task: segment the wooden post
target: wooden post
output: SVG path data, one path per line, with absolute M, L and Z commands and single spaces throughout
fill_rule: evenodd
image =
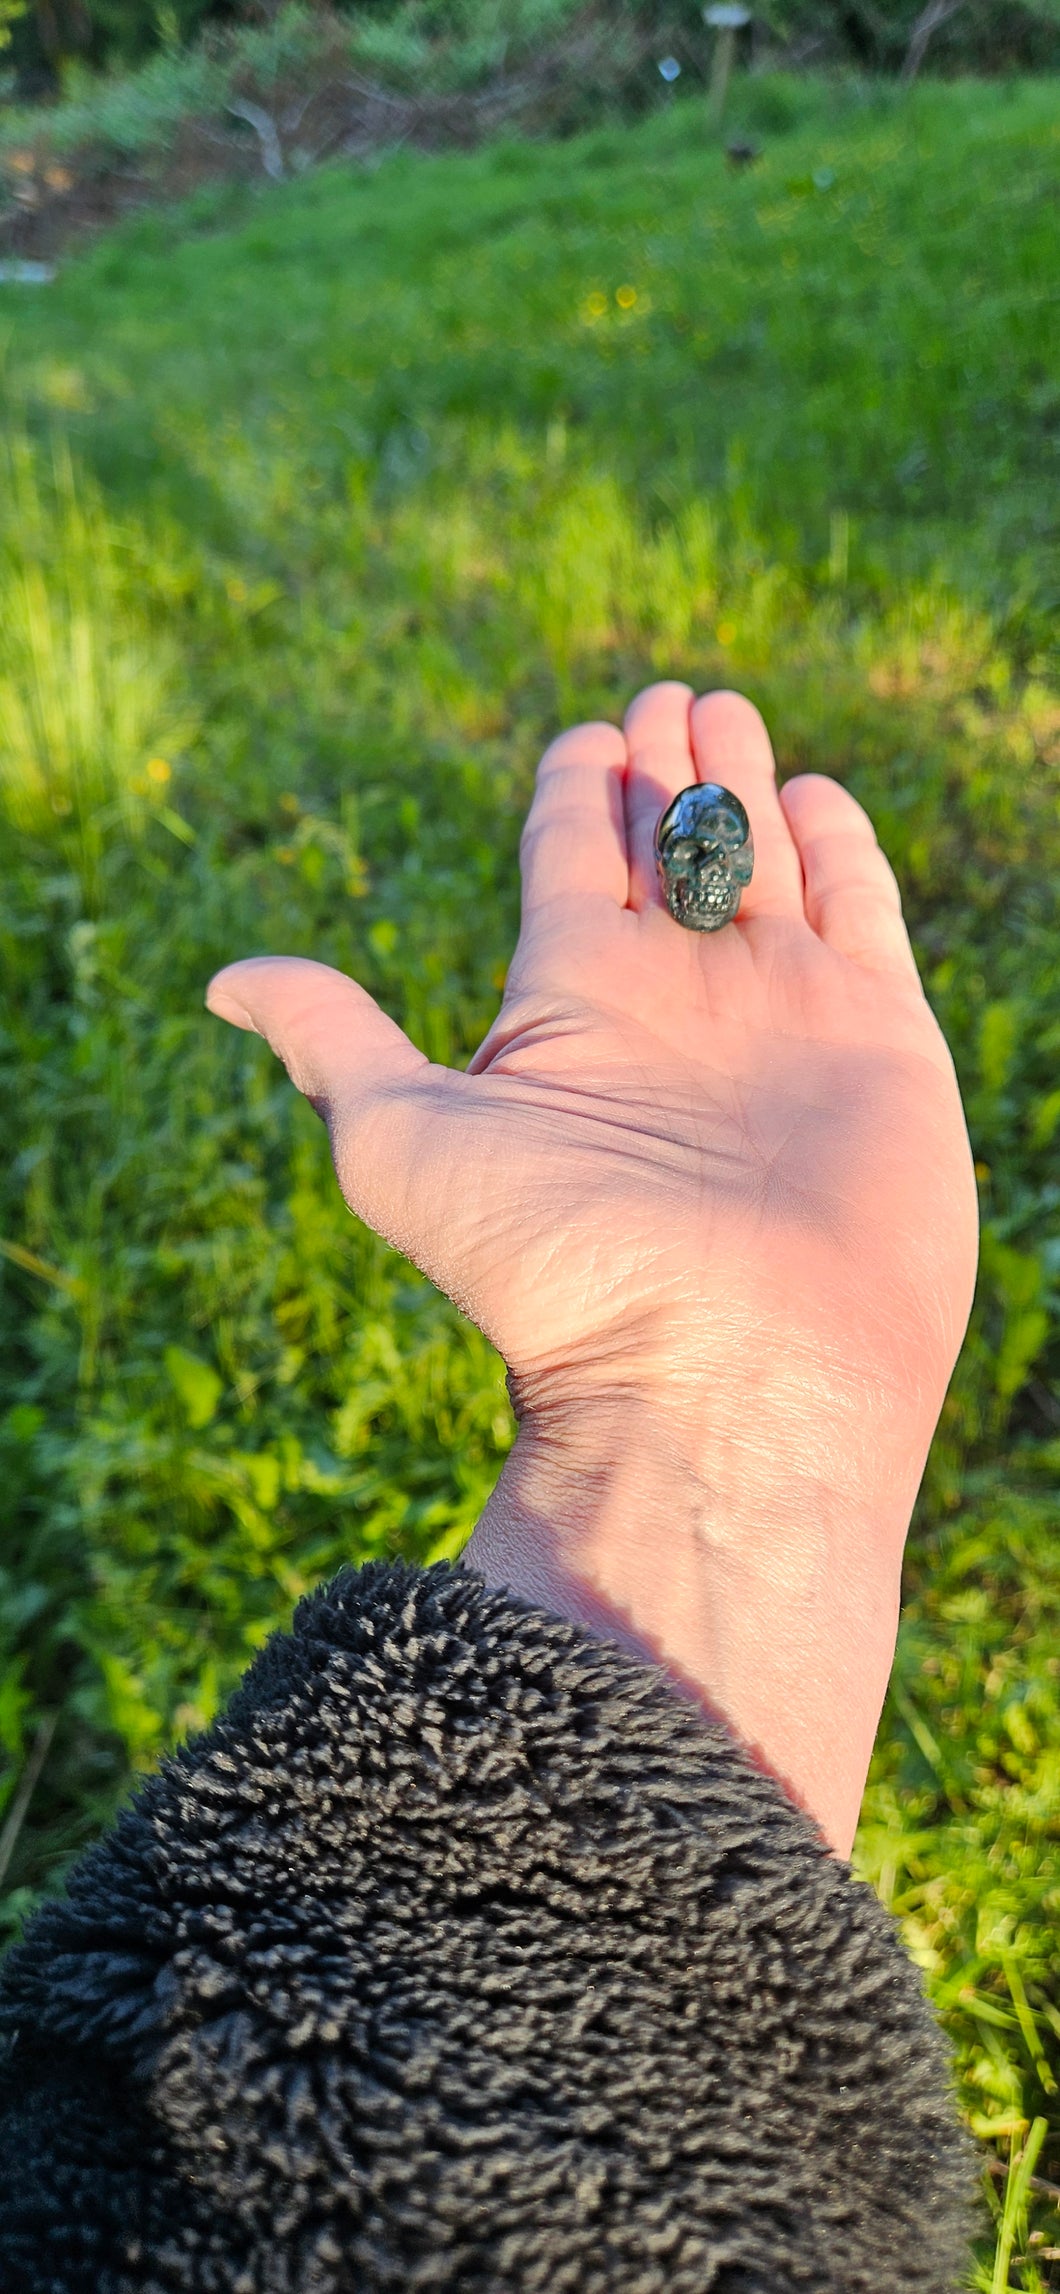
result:
M 716 32 L 709 96 L 709 110 L 712 124 L 717 130 L 722 123 L 735 56 L 737 32 L 751 21 L 751 11 L 734 0 L 729 0 L 729 4 L 717 4 L 704 7 L 703 14 L 705 23 Z

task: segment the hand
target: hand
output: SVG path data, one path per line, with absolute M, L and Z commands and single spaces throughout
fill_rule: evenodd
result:
M 893 876 L 864 813 L 837 782 L 806 774 L 777 791 L 769 742 L 757 712 L 739 696 L 661 684 L 636 698 L 624 730 L 597 723 L 564 734 L 544 756 L 524 837 L 522 926 L 500 1014 L 464 1074 L 431 1065 L 355 983 L 322 965 L 266 957 L 228 967 L 209 986 L 210 1009 L 264 1035 L 327 1119 L 340 1184 L 352 1209 L 400 1248 L 479 1325 L 505 1358 L 520 1434 L 468 1556 L 486 1575 L 629 1642 L 723 1714 L 844 1850 L 850 1841 L 893 1648 L 902 1541 L 970 1306 L 976 1254 L 976 1190 L 953 1064 L 918 983 Z M 651 848 L 655 819 L 674 793 L 696 778 L 721 780 L 744 800 L 754 831 L 756 869 L 736 922 L 709 936 L 677 926 L 661 902 Z

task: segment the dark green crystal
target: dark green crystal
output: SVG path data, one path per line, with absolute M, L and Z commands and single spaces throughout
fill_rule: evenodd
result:
M 718 783 L 697 783 L 679 792 L 659 818 L 655 833 L 655 849 L 660 887 L 669 912 L 679 924 L 696 931 L 716 931 L 736 916 L 743 890 L 751 881 L 754 862 L 753 841 L 747 812 L 739 798 Z

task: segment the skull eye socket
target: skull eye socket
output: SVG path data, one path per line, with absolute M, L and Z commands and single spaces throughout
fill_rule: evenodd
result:
M 675 870 L 688 870 L 708 865 L 716 866 L 723 858 L 724 832 L 712 824 L 711 832 L 699 835 L 674 838 L 665 846 L 665 859 L 668 867 Z
M 702 856 L 703 847 L 697 839 L 686 837 L 679 837 L 669 843 L 666 853 L 666 860 L 669 867 L 676 870 L 689 870 L 695 868 Z
M 724 808 L 719 808 L 712 823 L 715 833 L 727 843 L 737 844 L 743 842 L 744 834 L 742 825 L 733 813 Z

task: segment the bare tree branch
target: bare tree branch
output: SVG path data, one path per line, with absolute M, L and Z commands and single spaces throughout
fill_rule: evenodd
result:
M 246 99 L 239 99 L 225 106 L 230 115 L 244 120 L 252 127 L 258 138 L 264 170 L 272 180 L 282 181 L 286 178 L 282 151 L 275 121 L 267 111 Z
M 901 85 L 910 85 L 918 73 L 929 44 L 936 31 L 966 4 L 966 0 L 928 0 L 928 4 L 915 21 L 900 76 Z

